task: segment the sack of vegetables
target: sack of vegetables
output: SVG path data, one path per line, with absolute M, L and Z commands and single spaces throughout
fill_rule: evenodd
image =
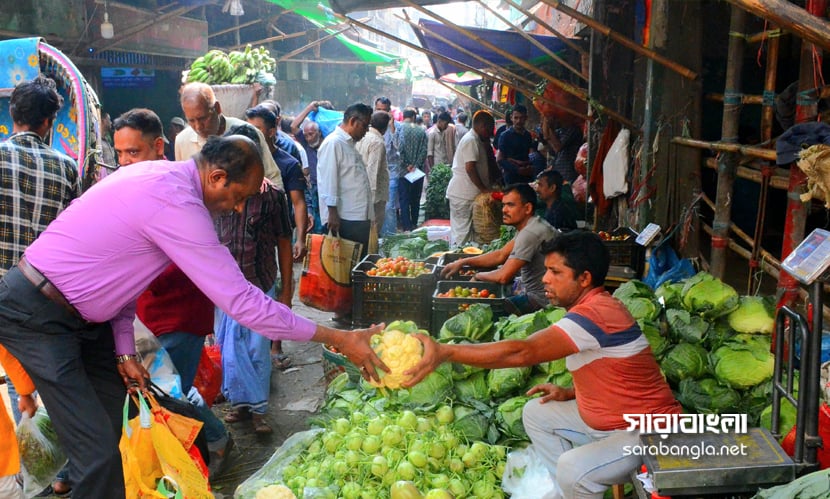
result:
M 61 449 L 49 416 L 44 408 L 40 406 L 33 417 L 25 412 L 16 430 L 16 435 L 20 453 L 21 463 L 21 472 L 24 482 L 24 493 L 26 497 L 32 497 L 50 485 L 52 481 L 60 470 L 66 463 L 67 459 Z

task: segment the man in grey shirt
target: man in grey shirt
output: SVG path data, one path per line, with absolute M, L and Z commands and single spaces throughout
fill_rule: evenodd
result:
M 519 274 L 525 290 L 509 299 L 521 313 L 529 313 L 542 308 L 547 305 L 542 278 L 545 273 L 544 256 L 540 250 L 543 243 L 558 236 L 559 232 L 543 219 L 534 214 L 536 203 L 536 192 L 527 184 L 515 184 L 506 187 L 503 191 L 503 223 L 517 228 L 517 235 L 502 248 L 480 255 L 458 260 L 447 265 L 441 273 L 445 278 L 457 273 L 464 265 L 482 268 L 499 267 L 494 270 L 476 273 L 474 280 L 510 285 Z

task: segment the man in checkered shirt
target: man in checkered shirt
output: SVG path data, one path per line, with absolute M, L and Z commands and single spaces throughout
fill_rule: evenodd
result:
M 18 262 L 24 250 L 71 201 L 81 194 L 77 166 L 74 160 L 49 146 L 46 142 L 63 99 L 58 93 L 54 81 L 44 76 L 39 76 L 33 80 L 18 85 L 11 94 L 9 110 L 13 120 L 13 135 L 7 140 L 0 143 L 0 276 Z

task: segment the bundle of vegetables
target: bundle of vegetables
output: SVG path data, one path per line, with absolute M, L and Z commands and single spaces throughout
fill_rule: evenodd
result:
M 433 166 L 430 170 L 429 182 L 426 189 L 425 217 L 427 220 L 434 219 L 450 219 L 449 203 L 446 197 L 447 186 L 452 176 L 452 172 L 450 166 L 445 164 L 439 164 Z
M 391 258 L 402 256 L 412 260 L 421 260 L 435 253 L 449 250 L 449 244 L 443 240 L 439 240 L 429 241 L 427 232 L 415 232 L 408 233 L 391 235 L 383 238 L 380 247 L 380 251 L 383 256 Z
M 482 247 L 483 252 L 488 252 L 500 249 L 513 239 L 514 239 L 517 233 L 515 227 L 507 225 L 501 225 L 499 228 L 499 237 L 484 245 Z
M 21 465 L 21 471 L 25 481 L 27 490 L 33 487 L 35 493 L 48 486 L 67 460 L 61 448 L 49 415 L 44 408 L 40 406 L 33 416 L 24 415 L 16 431 L 17 442 L 19 449 Z
M 395 485 L 400 480 L 410 481 L 417 490 L 439 489 L 459 497 L 504 498 L 499 483 L 506 460 L 506 448 L 468 439 L 458 429 L 457 412 L 448 406 L 441 406 L 433 412 L 419 415 L 410 410 L 376 409 L 369 405 L 344 417 L 331 421 L 320 435 L 311 442 L 308 448 L 282 469 L 280 481 L 291 489 L 297 497 L 390 498 Z
M 628 281 L 613 294 L 624 303 L 638 322 L 662 370 L 681 403 L 689 410 L 700 413 L 719 413 L 740 412 L 748 414 L 750 424 L 757 424 L 762 412 L 771 402 L 771 390 L 765 387 L 772 375 L 774 359 L 770 351 L 770 334 L 774 325 L 774 304 L 770 298 L 746 296 L 742 297 L 731 287 L 707 273 L 701 272 L 690 278 L 676 283 L 663 283 L 653 294 L 645 284 L 638 281 Z

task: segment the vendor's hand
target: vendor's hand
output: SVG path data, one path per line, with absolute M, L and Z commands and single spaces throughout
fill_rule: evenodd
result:
M 334 330 L 337 334 L 336 344 L 333 344 L 337 351 L 346 356 L 360 371 L 362 376 L 367 380 L 371 380 L 380 381 L 379 369 L 389 373 L 389 369 L 376 354 L 370 345 L 370 340 L 373 335 L 380 334 L 386 324 L 374 325 L 369 328 L 351 331 L 339 330 Z
M 144 366 L 135 359 L 130 359 L 117 365 L 117 370 L 129 392 L 131 393 L 135 393 L 136 389 L 146 390 L 146 383 L 151 378 Z
M 446 278 L 456 274 L 460 271 L 463 265 L 463 259 L 454 261 L 448 264 L 443 268 L 441 272 L 441 276 Z
M 18 408 L 21 414 L 27 414 L 30 418 L 33 417 L 37 409 L 37 403 L 33 395 L 29 394 L 30 395 L 19 395 L 18 404 Z
M 412 172 L 414 171 L 416 167 L 413 165 L 407 165 L 407 172 L 411 173 Z
M 328 218 L 328 230 L 335 236 L 339 235 L 340 224 L 340 220 L 339 216 L 334 212 L 330 210 Z
M 410 388 L 418 383 L 436 369 L 444 361 L 440 354 L 440 349 L 441 345 L 428 335 L 419 333 L 415 335 L 422 343 L 424 348 L 421 361 L 416 366 L 409 370 L 403 373 L 409 378 L 401 385 L 406 388 Z
M 573 388 L 565 388 L 549 383 L 536 385 L 526 392 L 526 396 L 531 396 L 537 393 L 543 393 L 542 397 L 539 399 L 541 404 L 551 401 L 565 401 L 575 399 L 575 393 Z
M 307 252 L 307 248 L 306 247 L 305 242 L 298 239 L 293 246 L 293 258 L 295 262 L 301 262 Z

